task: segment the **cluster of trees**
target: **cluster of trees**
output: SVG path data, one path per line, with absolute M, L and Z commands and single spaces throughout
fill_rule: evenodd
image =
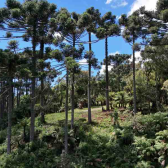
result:
M 158 0 L 156 11 L 146 11 L 144 7 L 136 11 L 131 16 L 122 15 L 118 23 L 115 16 L 110 11 L 102 16 L 98 9 L 92 7 L 86 10 L 83 14 L 71 13 L 65 8 L 57 10 L 57 6 L 44 0 L 26 0 L 23 4 L 16 0 L 6 0 L 6 7 L 0 9 L 0 30 L 6 32 L 6 36 L 0 38 L 0 40 L 9 40 L 7 48 L 0 51 L 0 123 L 1 129 L 7 128 L 8 132 L 7 137 L 7 153 L 11 154 L 11 132 L 12 122 L 15 123 L 26 117 L 30 117 L 30 141 L 34 141 L 35 137 L 35 116 L 41 115 L 41 122 L 45 124 L 45 112 L 50 112 L 65 111 L 65 152 L 68 153 L 68 114 L 69 106 L 71 109 L 71 129 L 73 129 L 74 121 L 74 110 L 79 102 L 84 106 L 88 106 L 88 122 L 92 123 L 91 112 L 91 106 L 97 104 L 106 105 L 107 111 L 116 106 L 125 107 L 129 104 L 135 114 L 146 106 L 148 110 L 155 109 L 159 110 L 162 104 L 167 104 L 167 74 L 167 25 L 168 5 L 166 0 Z M 131 60 L 131 55 L 124 54 L 108 55 L 108 38 L 121 35 L 132 47 L 133 59 Z M 105 76 L 99 74 L 95 77 L 91 77 L 91 68 L 99 68 L 98 62 L 92 50 L 92 44 L 101 40 L 105 40 L 105 58 L 103 64 L 105 64 Z M 87 59 L 88 65 L 88 71 L 86 72 L 81 70 L 78 60 L 83 58 Z M 19 48 L 19 42 L 13 39 L 22 39 L 23 41 L 31 43 L 32 47 L 23 48 Z M 143 60 L 138 65 L 135 61 L 135 55 L 136 51 L 141 51 Z M 91 38 L 91 33 L 95 34 L 98 40 L 93 41 Z M 84 44 L 89 46 L 89 51 L 85 51 Z M 87 41 L 82 41 L 85 35 L 89 36 Z M 113 64 L 113 69 L 109 72 L 108 66 Z M 53 85 L 56 76 L 58 79 L 54 87 Z

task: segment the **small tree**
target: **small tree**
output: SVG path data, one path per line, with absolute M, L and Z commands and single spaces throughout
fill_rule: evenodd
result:
M 56 59 L 59 62 L 63 62 L 61 70 L 66 70 L 66 93 L 65 110 L 65 152 L 67 155 L 68 151 L 68 109 L 69 109 L 68 105 L 68 101 L 69 85 L 69 75 L 73 75 L 73 73 L 79 71 L 79 66 L 76 62 L 73 57 L 78 58 L 82 53 L 84 49 L 85 48 L 81 45 L 78 50 L 73 47 L 74 46 L 63 44 L 60 45 L 60 50 L 56 49 L 56 50 L 51 51 L 51 57 L 52 59 Z
M 129 62 L 128 59 L 131 58 L 131 55 L 125 54 L 116 54 L 114 55 L 109 55 L 109 60 L 113 65 L 113 67 L 112 72 L 116 74 L 117 74 L 117 83 L 119 93 L 121 90 L 121 79 L 120 81 L 121 77 L 123 77 L 125 73 L 125 70 L 127 74 L 128 72 L 126 71 L 126 64 L 127 66 Z

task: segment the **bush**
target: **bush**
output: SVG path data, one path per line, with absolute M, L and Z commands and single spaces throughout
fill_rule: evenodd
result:
M 159 113 L 147 115 L 141 116 L 143 115 L 140 115 L 136 116 L 134 123 L 135 123 L 134 130 L 135 134 L 138 136 L 144 136 L 150 138 L 151 138 L 155 137 L 155 133 L 163 130 L 168 128 L 168 113 L 164 113 L 160 112 Z
M 59 168 L 63 167 L 70 168 L 104 168 L 108 167 L 121 168 L 145 168 L 166 167 L 168 164 L 168 140 L 167 119 L 168 113 L 159 113 L 143 116 L 137 113 L 135 121 L 133 117 L 129 117 L 129 124 L 126 119 L 120 127 L 112 127 L 110 124 L 109 127 L 104 127 L 96 124 L 92 125 L 87 124 L 86 119 L 80 119 L 75 122 L 74 130 L 70 130 L 70 124 L 68 125 L 69 131 L 69 138 L 68 142 L 69 150 L 69 155 L 65 158 L 64 151 L 64 125 L 65 119 L 51 126 L 49 125 L 37 125 L 36 132 L 36 141 L 32 143 L 27 143 L 19 141 L 20 145 L 17 145 L 17 141 L 22 133 L 21 125 L 27 124 L 24 121 L 17 126 L 14 127 L 12 131 L 14 136 L 12 138 L 12 148 L 15 148 L 10 156 L 6 156 L 6 144 L 4 143 L 5 139 L 3 138 L 1 147 L 0 148 L 0 167 L 5 168 L 27 168 L 31 167 L 36 168 Z M 6 130 L 3 134 L 1 131 L 2 137 L 6 137 Z M 15 131 L 15 129 L 20 131 Z
M 138 165 L 137 163 L 136 168 L 154 168 L 153 165 L 152 167 L 150 162 L 141 161 L 143 162 L 138 162 Z

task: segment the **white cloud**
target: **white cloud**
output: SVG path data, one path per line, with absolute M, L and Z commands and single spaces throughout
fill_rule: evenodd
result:
M 146 10 L 155 10 L 156 8 L 156 4 L 158 0 L 134 0 L 136 1 L 132 4 L 131 9 L 128 13 L 128 15 L 130 15 L 135 11 L 139 9 L 140 7 L 145 6 Z
M 119 53 L 121 52 L 117 51 L 113 53 L 108 54 L 110 55 L 112 55 L 121 54 Z
M 61 37 L 61 34 L 57 32 L 54 34 L 55 39 L 56 38 L 59 37 L 57 38 Z
M 140 62 L 141 60 L 142 62 L 141 51 L 137 51 L 136 53 L 135 51 L 135 62 L 136 64 Z M 131 63 L 133 59 L 133 58 L 133 54 L 129 60 Z
M 83 59 L 79 61 L 79 64 L 82 65 L 87 65 L 88 64 L 86 59 Z
M 124 0 L 125 1 L 120 2 L 122 3 L 118 5 L 120 6 L 124 6 L 123 7 L 129 4 L 128 3 L 128 2 Z
M 123 7 L 128 5 L 128 2 L 125 0 L 119 0 L 117 1 L 115 0 L 111 6 L 113 8 Z
M 107 0 L 105 4 L 110 4 L 112 1 L 113 0 Z
M 68 44 L 70 43 L 68 41 L 64 39 L 63 42 L 63 43 Z
M 121 18 L 121 14 L 120 16 L 118 15 L 117 14 L 116 19 L 119 20 Z
M 111 7 L 114 8 L 123 7 L 129 4 L 128 3 L 126 0 L 107 0 L 105 4 L 111 4 Z
M 100 75 L 104 75 L 105 74 L 105 70 L 106 66 L 104 65 L 103 64 L 100 71 Z M 111 65 L 108 66 L 108 71 L 112 71 L 110 70 L 114 67 Z

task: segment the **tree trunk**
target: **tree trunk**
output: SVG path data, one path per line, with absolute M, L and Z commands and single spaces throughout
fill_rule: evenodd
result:
M 9 155 L 11 152 L 11 135 L 12 119 L 12 111 L 13 101 L 12 103 L 13 97 L 13 91 L 12 76 L 12 70 L 10 65 L 9 68 L 9 81 L 8 85 L 9 83 L 9 87 L 8 94 L 9 92 L 8 96 L 9 94 L 8 101 L 8 121 L 7 136 L 7 154 Z
M 26 125 L 24 125 L 23 128 L 23 141 L 26 142 Z
M 108 66 L 108 37 L 106 37 L 105 42 L 105 51 L 106 65 L 106 109 L 108 112 L 109 108 L 109 81 Z
M 150 74 L 146 75 L 147 79 L 147 83 L 145 84 L 148 86 L 146 86 L 148 90 L 149 87 L 149 83 L 150 79 L 149 75 Z M 148 97 L 147 101 L 148 99 L 148 103 L 149 113 L 151 109 L 150 108 L 150 99 Z
M 62 106 L 63 102 L 62 104 L 63 100 L 63 96 L 62 87 L 61 88 L 61 94 L 60 103 L 60 107 L 62 107 Z
M 2 100 L 0 100 L 0 127 L 2 122 L 3 117 L 2 104 Z M 1 131 L 1 127 L 0 129 Z
M 20 103 L 19 100 L 19 87 L 17 87 L 17 108 L 18 108 Z
M 67 68 L 66 82 L 66 95 L 65 110 L 65 154 L 68 154 L 68 95 L 69 83 L 69 79 L 68 74 L 69 76 L 68 70 Z
M 2 110 L 1 112 L 2 118 L 2 120 L 4 115 L 5 109 L 5 98 L 6 100 L 5 96 L 5 94 L 2 99 L 2 108 L 1 106 Z
M 14 99 L 15 93 L 15 89 L 12 84 L 12 109 L 14 109 Z
M 21 86 L 19 86 L 19 103 L 20 105 L 21 95 Z
M 41 112 L 41 122 L 44 123 L 45 123 L 44 107 L 44 93 L 43 95 L 44 89 L 44 78 L 45 77 L 41 76 L 41 94 L 40 98 Z M 41 59 L 43 59 L 44 49 L 44 44 L 43 39 L 40 44 L 40 53 Z M 41 68 L 41 72 L 44 72 L 44 67 L 42 64 Z
M 9 100 L 8 102 L 9 96 L 7 94 L 5 102 L 5 109 L 8 114 L 8 108 L 9 102 L 8 104 Z
M 88 86 L 88 123 L 91 123 L 92 122 L 91 113 L 91 55 L 89 55 L 89 62 L 88 69 L 89 73 Z M 89 52 L 93 51 L 92 50 L 91 45 L 91 33 L 89 33 Z
M 120 92 L 120 81 L 119 68 L 119 64 L 118 66 L 117 75 L 118 87 L 118 92 Z
M 33 29 L 33 41 L 32 39 L 33 47 L 32 63 L 32 88 L 31 87 L 32 92 L 31 95 L 32 93 L 31 98 L 31 117 L 30 132 L 30 141 L 34 141 L 35 127 L 35 112 L 34 108 L 35 104 L 35 92 L 36 80 L 36 76 L 35 78 L 36 74 L 36 27 L 34 24 Z
M 71 89 L 71 129 L 73 129 L 74 121 L 74 77 L 75 79 L 74 74 L 74 70 L 72 76 L 71 82 L 72 80 Z M 74 33 L 73 38 L 73 47 L 75 47 L 75 38 L 76 38 Z
M 28 79 L 26 79 L 26 95 L 28 95 Z
M 134 100 L 133 98 L 134 106 L 134 114 L 138 113 L 137 112 L 137 106 L 136 99 L 137 101 L 136 96 L 136 81 L 135 76 L 136 78 L 135 73 L 135 51 L 133 48 L 133 88 Z M 135 40 L 133 36 L 133 46 L 135 44 Z
M 0 93 L 1 94 L 0 101 L 0 126 L 1 124 L 3 119 L 4 107 L 4 97 L 3 93 L 4 89 L 3 90 L 4 85 L 3 87 L 3 82 L 2 81 L 1 86 L 0 90 L 1 88 Z
M 159 110 L 159 101 L 158 88 L 158 74 L 156 69 L 155 73 L 155 77 L 156 89 L 156 106 L 158 112 Z

